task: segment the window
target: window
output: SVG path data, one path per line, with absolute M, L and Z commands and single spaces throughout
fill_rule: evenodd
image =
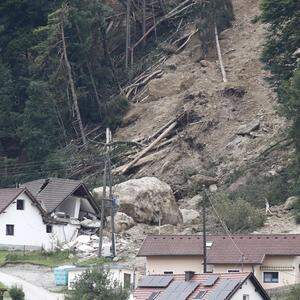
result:
M 17 210 L 24 210 L 24 200 L 18 199 L 17 202 Z
M 277 272 L 265 272 L 263 273 L 264 279 L 264 283 L 278 283 L 279 281 L 279 273 Z
M 244 294 L 243 296 L 243 300 L 249 300 L 250 299 L 248 294 Z
M 228 273 L 238 273 L 241 271 L 238 269 L 228 269 Z
M 173 271 L 165 271 L 164 274 L 167 275 L 173 275 Z
M 15 235 L 14 234 L 14 225 L 8 224 L 6 226 L 6 235 L 11 236 Z
M 131 287 L 131 274 L 125 273 L 124 274 L 124 288 L 126 289 L 130 289 Z
M 206 291 L 201 291 L 195 296 L 194 300 L 199 300 L 203 299 L 206 293 Z
M 46 226 L 46 233 L 52 233 L 52 225 L 48 224 Z
M 212 245 L 213 245 L 213 241 L 207 241 L 206 243 L 206 247 L 207 249 L 211 249 Z
M 153 300 L 157 299 L 160 293 L 161 292 L 152 292 L 151 295 L 146 299 L 149 300 Z

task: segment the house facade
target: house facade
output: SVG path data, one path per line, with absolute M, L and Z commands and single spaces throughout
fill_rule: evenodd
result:
M 195 274 L 188 270 L 184 275 L 148 275 L 144 277 L 139 281 L 138 286 L 133 295 L 135 300 L 169 300 L 173 299 L 190 300 L 258 300 L 268 300 L 270 299 L 266 292 L 252 273 L 231 273 L 209 274 Z
M 14 188 L 0 189 L 0 247 L 8 249 L 23 249 L 32 250 L 39 249 L 52 250 L 60 244 L 68 243 L 77 237 L 78 231 L 81 227 L 80 220 L 87 218 L 96 219 L 98 212 L 96 205 L 83 183 L 76 181 L 72 181 L 65 179 L 49 179 L 29 183 L 24 185 L 20 188 Z
M 231 239 L 227 236 L 217 236 L 209 235 L 207 238 L 207 254 L 208 272 L 217 273 L 229 273 L 252 272 L 264 288 L 267 289 L 300 283 L 300 235 L 295 234 L 291 235 L 234 235 Z M 199 273 L 203 273 L 203 245 L 202 236 L 149 236 L 145 240 L 137 256 L 146 256 L 146 270 L 147 274 L 183 274 L 187 269 Z

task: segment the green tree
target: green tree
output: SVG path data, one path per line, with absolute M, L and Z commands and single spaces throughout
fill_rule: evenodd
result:
M 120 287 L 117 282 L 112 280 L 109 275 L 109 272 L 101 268 L 98 269 L 94 268 L 83 273 L 75 283 L 73 287 L 73 290 L 69 291 L 66 297 L 67 300 L 122 300 L 127 300 L 129 297 L 129 293 L 125 290 Z
M 296 57 L 292 55 L 300 44 L 300 2 L 297 0 L 263 0 L 261 5 L 262 11 L 261 18 L 263 22 L 268 24 L 269 27 L 262 57 L 263 62 L 266 64 L 266 68 L 272 72 L 272 83 L 277 87 L 279 87 L 283 81 L 288 79 L 293 76 L 293 73 L 296 67 Z
M 25 298 L 25 292 L 24 294 L 23 289 L 16 286 L 14 286 L 9 289 L 9 294 L 12 300 L 24 300 Z
M 17 131 L 18 119 L 18 113 L 16 112 L 15 103 L 14 85 L 9 69 L 5 65 L 0 62 L 0 154 L 9 157 L 15 157 L 19 154 L 18 149 L 18 139 L 16 129 Z
M 251 232 L 256 229 L 264 225 L 265 218 L 264 214 L 258 209 L 254 207 L 248 202 L 242 199 L 238 199 L 234 200 L 229 199 L 227 195 L 223 194 L 216 195 L 215 207 L 220 217 L 225 223 L 229 230 L 233 233 L 247 232 Z

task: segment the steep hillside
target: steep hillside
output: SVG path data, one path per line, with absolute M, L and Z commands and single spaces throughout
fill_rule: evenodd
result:
M 149 82 L 141 102 L 132 104 L 124 126 L 117 131 L 116 138 L 126 140 L 141 140 L 147 138 L 182 111 L 186 111 L 186 118 L 167 139 L 172 139 L 169 144 L 156 150 L 156 154 L 151 156 L 147 163 L 133 169 L 129 172 L 132 176 L 137 177 L 153 175 L 169 183 L 177 194 L 177 198 L 183 198 L 188 192 L 188 180 L 190 176 L 198 173 L 218 178 L 221 186 L 235 170 L 251 166 L 259 156 L 275 142 L 279 139 L 280 132 L 285 126 L 284 120 L 279 117 L 276 112 L 276 97 L 264 79 L 269 75 L 263 69 L 259 59 L 261 53 L 265 29 L 262 24 L 253 22 L 260 13 L 258 0 L 233 0 L 235 19 L 232 27 L 224 31 L 220 36 L 224 62 L 229 82 L 223 83 L 216 55 L 204 61 L 198 51 L 200 42 L 196 33 L 182 52 L 171 56 L 161 65 L 162 76 Z M 271 158 L 260 162 L 258 166 L 254 166 L 255 172 L 267 173 L 282 163 L 283 153 L 273 153 Z

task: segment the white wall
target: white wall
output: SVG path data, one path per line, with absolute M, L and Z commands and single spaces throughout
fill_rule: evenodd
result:
M 134 271 L 129 269 L 121 269 L 115 268 L 117 269 L 110 269 L 109 271 L 110 277 L 112 281 L 117 281 L 123 288 L 124 286 L 124 274 L 126 273 L 131 275 L 131 285 L 133 286 L 134 283 L 136 289 L 137 285 L 137 284 L 139 280 L 139 273 L 135 272 L 135 275 L 134 275 Z M 85 269 L 73 269 L 75 270 L 70 269 L 68 272 L 68 290 L 72 289 L 72 285 L 76 282 L 82 273 L 85 272 Z M 135 276 L 135 284 L 134 281 L 134 276 Z
M 172 272 L 175 274 L 184 274 L 185 271 L 193 271 L 197 273 L 203 273 L 203 260 L 202 256 L 149 256 L 147 257 L 146 270 L 146 275 L 159 274 L 164 274 L 164 272 Z
M 55 210 L 57 212 L 64 212 L 70 216 L 71 217 L 78 218 L 79 214 L 81 199 L 82 198 L 71 196 L 70 196 L 62 202 Z
M 21 248 L 25 245 L 28 249 L 37 249 L 43 247 L 47 250 L 51 250 L 54 246 L 54 241 L 58 239 L 60 242 L 69 241 L 72 236 L 77 232 L 77 227 L 73 225 L 53 225 L 53 233 L 46 233 L 46 224 L 43 223 L 42 216 L 38 208 L 34 205 L 29 197 L 24 192 L 17 198 L 24 200 L 24 210 L 16 210 L 16 201 L 12 202 L 6 210 L 0 216 L 0 247 Z M 6 236 L 6 224 L 14 225 L 14 236 Z
M 241 300 L 243 299 L 243 295 L 249 295 L 249 300 L 263 300 L 263 298 L 257 291 L 256 293 L 255 287 L 249 279 L 242 285 L 242 288 L 238 290 L 235 294 L 231 299 L 234 300 Z

